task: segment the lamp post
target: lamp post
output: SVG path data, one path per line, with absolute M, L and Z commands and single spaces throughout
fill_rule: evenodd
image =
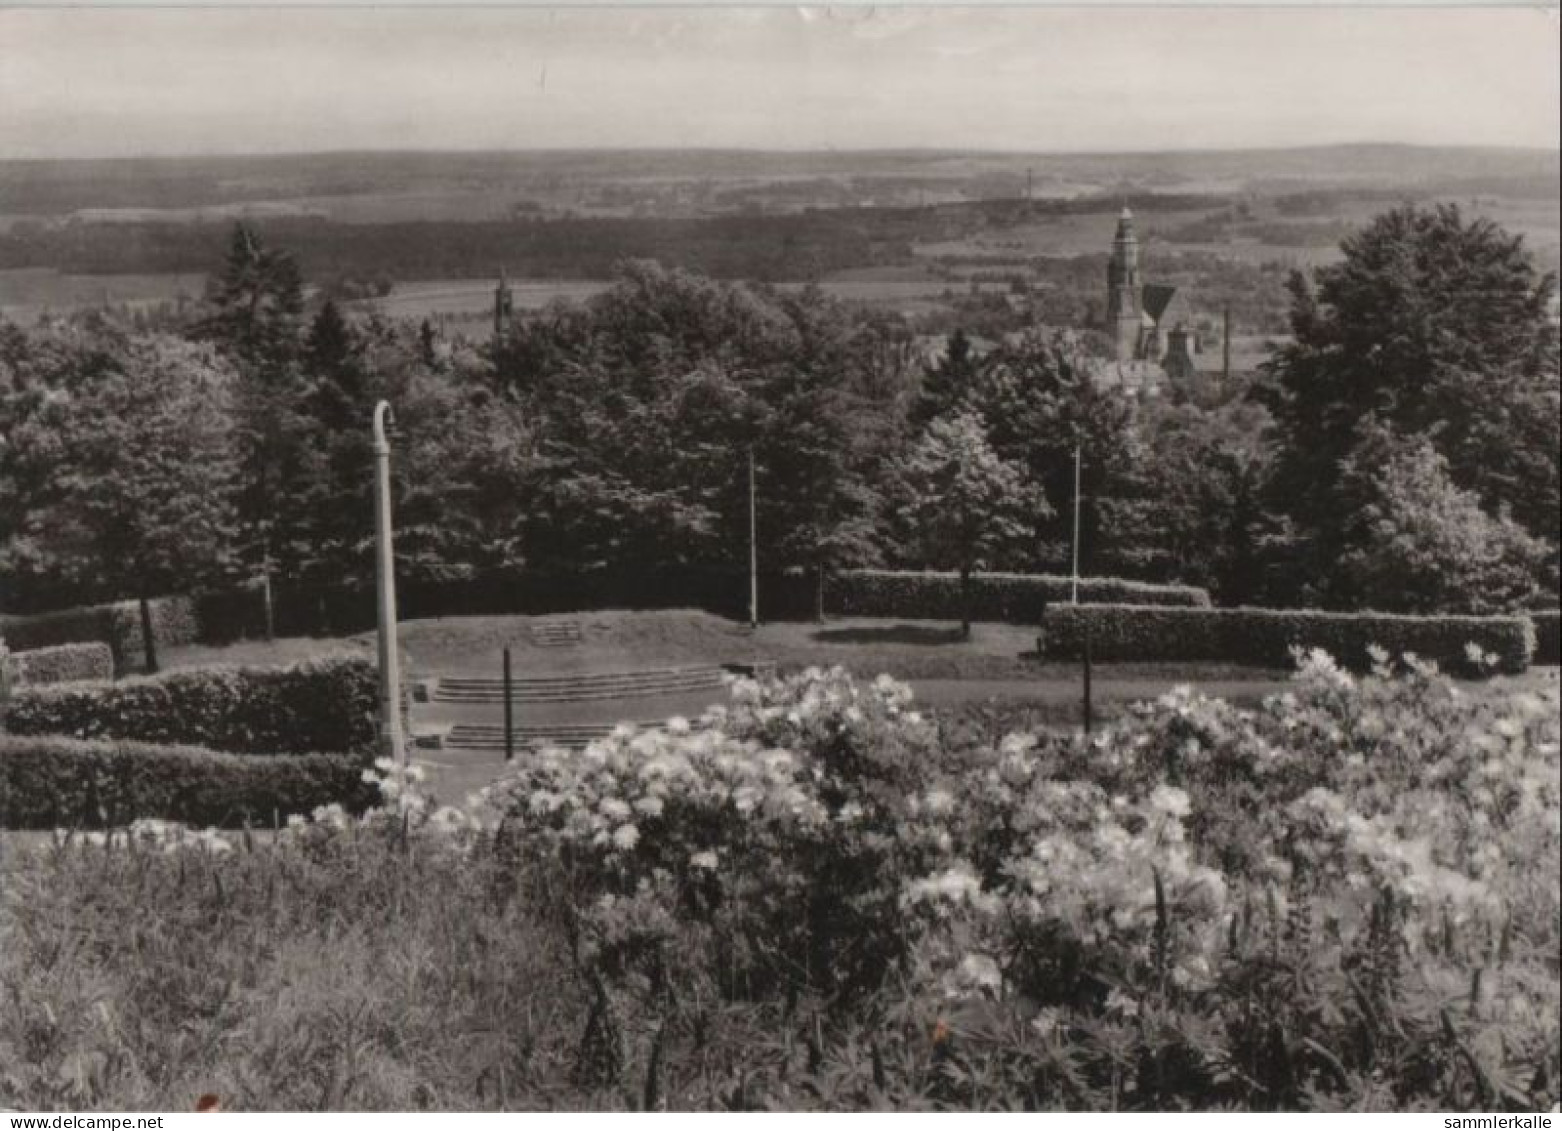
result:
M 389 402 L 381 401 L 375 407 L 373 417 L 373 444 L 375 459 L 378 636 L 381 703 L 380 735 L 383 755 L 394 760 L 398 766 L 405 767 L 405 751 L 400 698 L 401 683 L 399 665 L 392 537 L 390 466 L 390 445 L 385 428 L 394 422 Z
M 1074 465 L 1073 545 L 1072 553 L 1071 604 L 1078 605 L 1079 576 L 1080 520 L 1082 499 L 1081 484 L 1082 443 L 1076 442 Z M 1092 646 L 1088 621 L 1083 627 L 1082 658 L 1082 718 L 1084 734 L 1088 737 L 1093 728 L 1092 683 Z
M 1078 604 L 1081 491 L 1081 470 L 1082 444 L 1076 443 L 1074 458 L 1074 490 L 1071 583 L 1071 604 Z

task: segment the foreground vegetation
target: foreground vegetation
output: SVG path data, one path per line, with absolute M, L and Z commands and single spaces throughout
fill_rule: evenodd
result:
M 1314 653 L 1287 692 L 1248 712 L 1182 690 L 1140 707 L 1092 739 L 932 724 L 893 680 L 859 685 L 838 671 L 739 685 L 702 728 L 618 733 L 580 757 L 544 756 L 460 807 L 439 806 L 407 775 L 381 767 L 382 806 L 355 820 L 333 806 L 263 837 L 195 832 L 156 822 L 7 855 L 0 988 L 11 1021 L 0 1034 L 0 1106 L 181 1108 L 212 1091 L 230 1108 L 631 1108 L 1522 1109 L 1551 1107 L 1559 1093 L 1558 705 L 1556 691 L 1498 680 L 1473 693 L 1414 663 L 1356 679 Z

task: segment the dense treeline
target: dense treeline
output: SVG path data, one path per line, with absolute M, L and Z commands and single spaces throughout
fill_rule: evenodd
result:
M 1293 338 L 1253 386 L 1196 382 L 1138 402 L 1094 381 L 1088 340 L 1039 330 L 1010 336 L 983 353 L 959 332 L 931 359 L 903 319 L 861 313 L 818 292 L 721 281 L 644 260 L 621 263 L 612 288 L 588 302 L 525 315 L 483 350 L 418 327 L 306 304 L 299 262 L 241 226 L 201 310 L 183 322 L 131 329 L 99 316 L 0 332 L 0 568 L 13 610 L 259 578 L 292 592 L 367 584 L 372 579 L 369 412 L 381 397 L 394 403 L 399 570 L 411 582 L 746 565 L 750 459 L 758 493 L 758 548 L 765 570 L 820 578 L 841 566 L 1068 571 L 1073 553 L 1075 452 L 1081 453 L 1080 556 L 1084 572 L 1207 586 L 1221 603 L 1314 604 L 1398 611 L 1492 612 L 1555 599 L 1558 552 L 1558 385 L 1552 278 L 1536 274 L 1519 241 L 1454 209 L 1401 208 L 1346 241 L 1343 262 L 1293 284 Z
M 384 275 L 396 279 L 492 277 L 502 266 L 517 275 L 542 278 L 608 277 L 621 259 L 649 258 L 723 278 L 806 280 L 833 270 L 910 261 L 914 241 L 957 239 L 992 226 L 1007 226 L 1040 216 L 1103 213 L 1121 207 L 1121 198 L 1060 201 L 1003 200 L 913 208 L 818 209 L 794 214 L 738 214 L 697 219 L 569 217 L 466 222 L 340 223 L 318 218 L 280 218 L 255 222 L 255 230 L 266 242 L 292 249 L 307 277 Z M 110 223 L 77 222 L 63 225 L 15 225 L 0 233 L 0 269 L 47 267 L 80 274 L 165 273 L 209 270 L 220 257 L 228 229 L 217 224 L 166 222 Z M 1135 208 L 1145 212 L 1208 206 L 1209 198 L 1160 194 L 1131 197 Z
M 876 230 L 847 216 L 727 217 L 707 220 L 593 218 L 449 223 L 428 221 L 373 224 L 341 224 L 319 219 L 274 220 L 255 225 L 266 241 L 296 249 L 300 266 L 309 276 L 387 276 L 398 279 L 492 277 L 502 268 L 524 276 L 540 278 L 605 277 L 624 258 L 663 258 L 721 277 L 803 279 L 827 271 L 909 258 L 907 234 Z M 47 266 L 74 273 L 105 274 L 132 272 L 170 273 L 206 269 L 220 255 L 226 229 L 216 225 L 179 223 L 83 224 L 0 235 L 0 268 Z

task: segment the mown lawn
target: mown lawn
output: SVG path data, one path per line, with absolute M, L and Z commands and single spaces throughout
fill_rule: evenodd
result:
M 862 674 L 886 673 L 909 680 L 1029 682 L 1067 682 L 1079 679 L 1078 665 L 1038 663 L 1035 628 L 995 623 L 977 623 L 969 640 L 960 639 L 958 627 L 945 622 L 860 618 L 842 620 L 762 624 L 758 630 L 699 611 L 675 610 L 650 612 L 604 611 L 545 617 L 502 616 L 445 618 L 403 622 L 398 629 L 401 646 L 412 673 L 500 673 L 503 648 L 510 647 L 517 676 L 601 672 L 767 660 L 786 670 L 839 665 Z M 189 647 L 166 650 L 165 667 L 178 667 L 220 663 L 287 663 L 348 647 L 373 652 L 373 633 L 343 638 L 290 638 L 272 642 L 246 641 L 221 648 Z M 1234 665 L 1098 664 L 1097 679 L 1163 683 L 1205 680 L 1228 682 L 1271 681 L 1286 674 Z M 563 621 L 580 625 L 581 644 L 565 647 L 540 647 L 531 636 L 532 627 Z

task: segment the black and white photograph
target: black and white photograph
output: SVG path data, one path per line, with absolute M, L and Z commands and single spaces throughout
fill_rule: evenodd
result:
M 8 1126 L 152 1128 L 198 1113 L 791 1113 L 1443 1113 L 1426 1127 L 1550 1127 L 1562 1100 L 1562 782 L 1558 674 L 1562 504 L 1558 271 L 1562 264 L 1562 52 L 1556 6 L 417 6 L 137 6 L 0 5 L 0 1111 Z

